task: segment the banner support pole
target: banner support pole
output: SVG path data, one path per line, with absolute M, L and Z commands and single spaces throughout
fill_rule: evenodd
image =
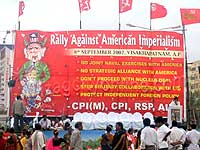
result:
M 185 84 L 186 88 L 186 95 L 184 103 L 185 103 L 185 107 L 184 112 L 185 110 L 184 115 L 185 113 L 185 119 L 184 117 L 185 121 L 187 121 L 189 123 L 191 117 L 190 114 L 191 109 L 190 102 L 189 91 L 189 87 L 188 72 L 188 64 L 187 55 L 187 51 L 186 36 L 185 29 L 185 25 L 183 25 L 183 29 L 182 29 L 184 41 L 184 49 L 185 53 L 184 51 L 185 57 L 185 62 L 184 60 L 185 66 L 185 78 L 186 86 Z

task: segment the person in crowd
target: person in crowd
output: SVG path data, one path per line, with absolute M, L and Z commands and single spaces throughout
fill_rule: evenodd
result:
M 53 131 L 54 137 L 47 141 L 47 143 L 46 150 L 61 150 L 61 144 L 62 142 L 66 143 L 66 142 L 63 138 L 59 138 L 58 135 L 59 135 L 59 131 L 57 130 L 55 130 Z
M 64 130 L 67 132 L 64 134 L 64 139 L 66 142 L 64 146 L 63 144 L 63 149 L 65 150 L 69 150 L 70 144 L 70 140 L 73 130 L 71 124 L 68 122 L 66 122 L 64 126 Z
M 21 138 L 20 141 L 22 148 L 22 150 L 25 150 L 26 149 L 25 145 L 26 147 L 27 139 L 27 130 L 25 129 L 24 128 L 21 134 Z
M 9 132 L 10 128 L 9 127 L 7 128 L 6 129 L 3 134 L 4 139 L 6 139 L 7 141 L 7 139 L 10 134 Z
M 0 131 L 0 142 L 1 150 L 6 150 L 6 141 L 3 135 L 4 133 L 4 132 L 1 128 Z
M 77 122 L 75 125 L 75 129 L 72 133 L 70 140 L 71 142 L 70 141 L 70 146 L 71 150 L 83 150 L 83 147 L 81 137 L 81 132 L 80 132 L 83 128 L 82 122 Z
M 32 138 L 31 140 L 32 131 L 28 130 L 27 133 L 27 141 L 25 147 L 26 150 L 32 150 Z
M 7 140 L 6 145 L 6 149 L 9 150 L 16 150 L 17 148 L 17 134 L 16 136 L 14 128 L 10 128 L 9 131 L 10 132 L 8 132 L 4 135 L 6 140 Z
M 60 123 L 63 124 L 63 127 L 67 121 L 68 122 L 70 123 L 71 122 L 69 118 L 66 117 L 68 116 L 62 115 L 61 118 Z
M 200 148 L 198 144 L 198 143 L 200 140 L 200 131 L 199 133 L 196 129 L 196 124 L 191 124 L 190 127 L 191 130 L 186 133 L 186 139 L 188 142 L 189 143 L 190 143 L 188 147 L 187 146 L 188 150 L 199 150 Z
M 143 128 L 142 128 L 137 131 L 136 140 L 134 147 L 134 149 L 137 149 L 135 150 L 140 149 L 138 150 L 142 149 L 140 148 L 141 142 L 141 132 Z
M 169 139 L 169 150 L 174 150 L 174 149 L 178 150 L 182 150 L 183 149 L 182 144 L 184 143 L 185 139 L 185 133 L 183 132 L 184 131 L 178 128 L 178 124 L 177 121 L 173 120 L 172 123 L 171 134 L 170 132 Z
M 59 117 L 58 119 L 57 117 L 52 125 L 51 129 L 55 130 L 58 129 L 60 130 L 63 129 L 63 125 L 61 121 L 60 123 Z
M 41 126 L 43 130 L 50 130 L 51 126 L 51 122 L 50 119 L 48 119 L 46 115 L 43 115 L 43 117 L 39 122 L 39 123 Z
M 39 113 L 39 112 L 36 112 L 35 119 L 34 117 L 32 121 L 30 125 L 30 122 L 29 125 L 33 127 L 34 128 L 35 128 L 35 124 L 40 122 L 38 121 Z
M 127 133 L 128 145 L 129 150 L 133 150 L 134 148 L 134 147 L 136 140 L 136 136 L 134 135 L 134 131 L 135 132 L 133 128 L 129 128 Z
M 112 145 L 112 149 L 115 150 L 127 150 L 128 148 L 128 142 L 127 138 L 126 131 L 123 127 L 123 124 L 121 122 L 117 122 L 116 125 L 116 132 L 113 139 Z
M 158 139 L 157 134 L 155 129 L 150 127 L 150 122 L 151 122 L 149 118 L 145 118 L 143 121 L 144 127 L 142 131 L 141 132 L 141 149 L 144 150 L 156 150 L 156 149 L 158 145 Z
M 168 105 L 173 106 L 180 106 L 180 103 L 177 96 L 175 96 L 171 103 Z
M 21 97 L 20 95 L 17 95 L 16 100 L 13 104 L 13 108 L 14 124 L 14 129 L 17 131 L 22 129 L 23 127 L 23 116 L 25 111 L 25 107 Z M 19 127 L 19 123 L 20 121 L 20 125 Z
M 64 126 L 64 130 L 68 133 L 68 132 L 72 133 L 73 130 L 71 125 L 70 122 L 65 122 Z
M 113 138 L 114 136 L 111 132 L 113 128 L 113 126 L 112 125 L 108 125 L 106 128 L 106 133 L 102 135 L 101 140 L 101 149 L 104 150 L 112 150 L 112 144 Z
M 169 128 L 164 124 L 164 121 L 162 117 L 157 117 L 155 121 L 157 128 L 158 144 L 158 149 L 161 150 L 168 150 L 168 145 L 167 138 L 171 132 Z
M 35 150 L 45 150 L 46 144 L 46 139 L 42 131 L 41 131 L 42 129 L 40 124 L 35 124 L 35 130 L 31 137 L 32 149 Z

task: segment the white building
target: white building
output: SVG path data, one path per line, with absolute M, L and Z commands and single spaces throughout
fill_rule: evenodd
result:
M 0 117 L 3 116 L 7 116 L 9 112 L 10 94 L 10 90 L 8 84 L 9 81 L 12 76 L 12 72 L 13 68 L 12 69 L 13 64 L 14 52 L 13 47 L 15 46 L 11 45 L 3 44 L 4 45 L 0 45 Z

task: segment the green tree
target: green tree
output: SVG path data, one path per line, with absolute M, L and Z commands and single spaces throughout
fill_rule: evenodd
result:
M 198 90 L 190 94 L 190 101 L 191 111 L 190 109 L 191 120 L 195 122 L 198 126 L 199 129 L 200 127 L 200 90 Z

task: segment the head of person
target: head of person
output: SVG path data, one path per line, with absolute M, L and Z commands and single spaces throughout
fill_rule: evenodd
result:
M 27 129 L 23 129 L 21 133 L 21 137 L 25 137 L 27 134 Z
M 19 95 L 17 95 L 16 99 L 18 100 L 22 100 L 21 96 Z
M 197 125 L 195 124 L 190 124 L 190 129 L 196 129 Z
M 32 133 L 32 131 L 31 130 L 27 130 L 27 134 L 26 132 L 27 138 L 30 138 Z
M 108 125 L 106 128 L 106 130 L 108 133 L 112 131 L 113 127 L 112 125 Z
M 132 135 L 134 133 L 134 129 L 133 128 L 129 128 L 128 131 L 128 133 Z
M 47 40 L 44 36 L 39 35 L 39 33 L 35 32 L 28 35 L 30 36 L 24 40 L 24 41 L 26 48 L 24 50 L 25 57 L 33 62 L 38 62 L 36 61 L 42 60 L 40 59 L 44 56 L 46 49 L 45 45 Z
M 134 129 L 133 133 L 137 133 L 139 131 L 136 129 Z
M 61 120 L 65 120 L 66 118 L 65 114 L 64 116 L 63 114 L 61 117 Z
M 58 123 L 60 121 L 59 118 L 56 118 L 55 121 L 55 123 Z
M 123 126 L 122 122 L 117 122 L 116 125 L 116 131 L 120 131 L 123 130 Z
M 172 123 L 172 127 L 178 127 L 178 124 L 176 120 L 173 120 Z
M 145 126 L 150 126 L 150 122 L 151 122 L 149 118 L 145 118 L 143 121 L 144 126 L 147 127 Z
M 176 95 L 174 98 L 174 101 L 178 101 L 178 97 Z
M 160 116 L 156 118 L 155 123 L 157 127 L 159 127 L 163 125 L 164 124 L 164 120 L 163 117 Z
M 41 130 L 42 128 L 40 124 L 38 123 L 36 124 L 35 125 L 35 130 Z
M 8 126 L 5 131 L 5 132 L 9 132 L 10 128 Z
M 178 104 L 178 97 L 176 95 L 173 100 L 176 105 Z
M 83 130 L 83 127 L 82 122 L 78 122 L 75 124 L 75 128 L 79 130 Z
M 44 122 L 45 120 L 46 122 L 47 116 L 48 115 L 43 115 Z
M 64 130 L 69 130 L 71 128 L 71 124 L 68 122 L 66 122 L 64 126 Z
M 15 131 L 13 127 L 9 129 L 9 133 L 15 133 Z
M 3 134 L 4 132 L 1 128 L 0 130 L 0 138 L 3 138 Z

